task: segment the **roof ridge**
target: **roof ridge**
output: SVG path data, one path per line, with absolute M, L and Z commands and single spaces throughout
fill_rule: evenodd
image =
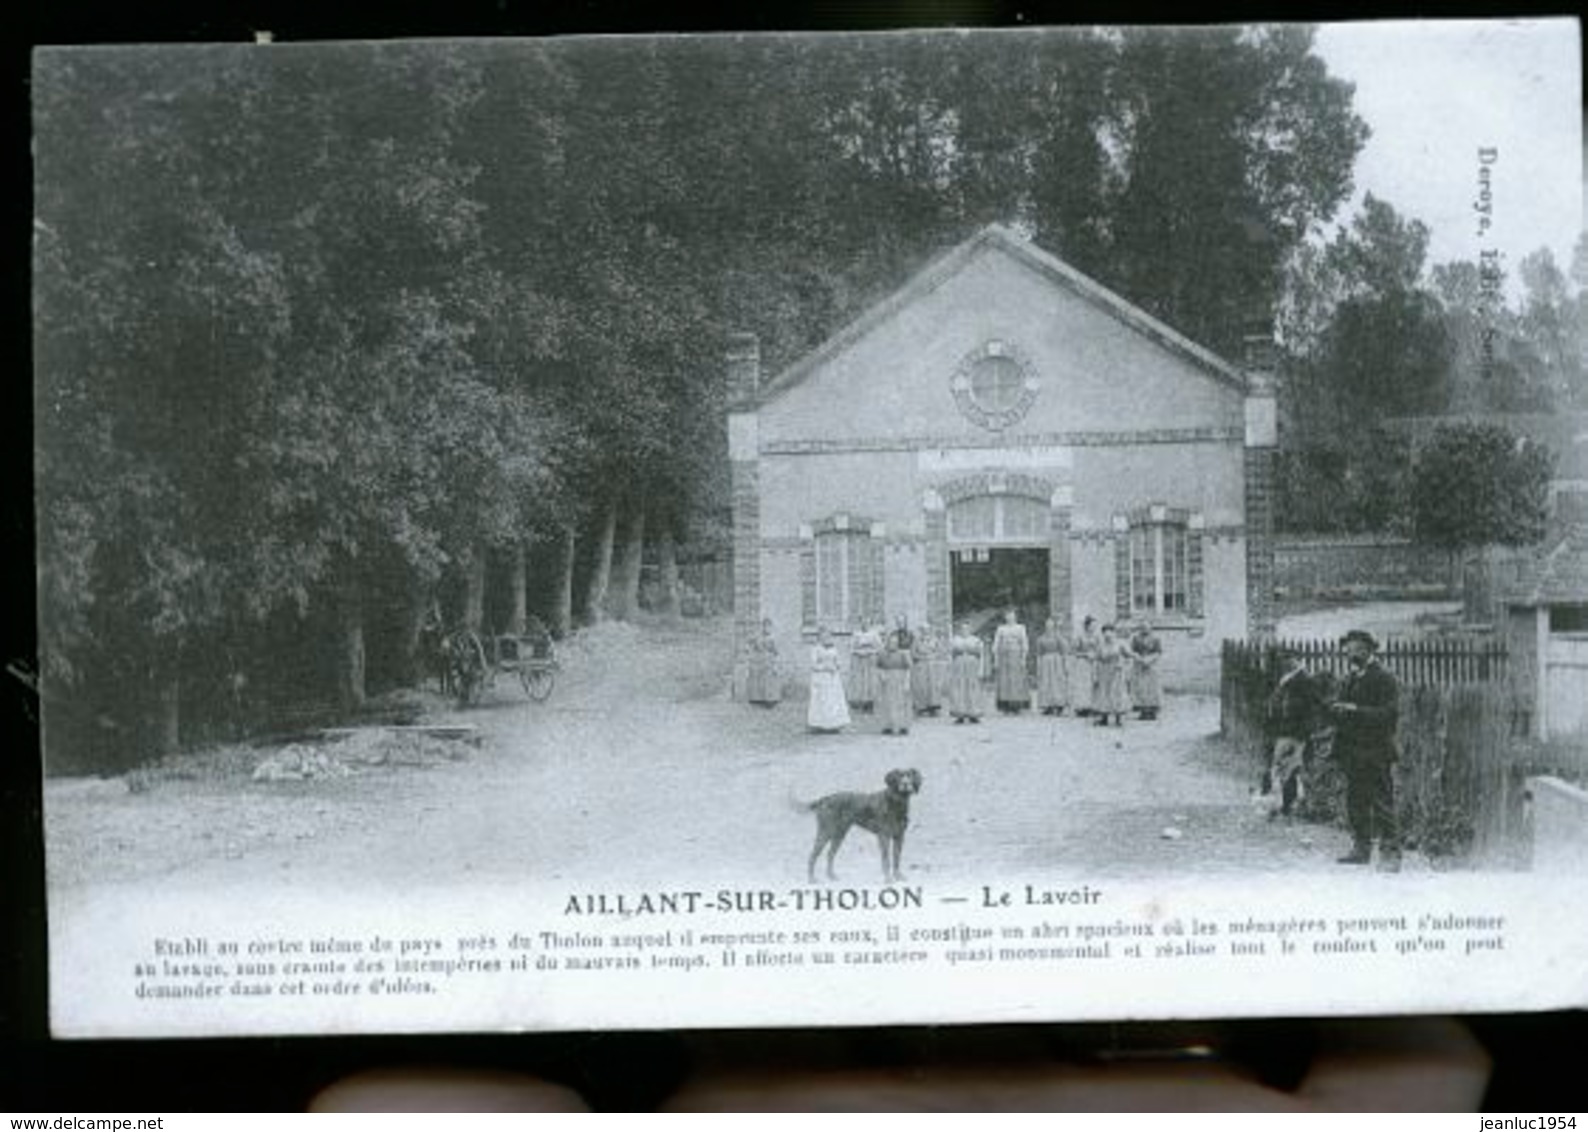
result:
M 1165 348 L 1184 356 L 1215 379 L 1245 391 L 1251 388 L 1251 379 L 1234 365 L 1190 339 L 1088 275 L 1033 243 L 1007 224 L 991 222 L 933 258 L 899 284 L 766 383 L 760 391 L 756 402 L 764 406 L 801 382 L 822 363 L 858 341 L 910 301 L 931 293 L 958 273 L 982 247 L 996 247 L 1060 283 L 1077 295 Z

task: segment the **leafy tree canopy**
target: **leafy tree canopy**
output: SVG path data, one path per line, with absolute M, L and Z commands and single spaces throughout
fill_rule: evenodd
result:
M 1497 544 L 1517 546 L 1535 543 L 1544 537 L 1553 457 L 1548 450 L 1491 424 L 1442 425 L 1419 450 L 1409 491 L 1414 538 L 1429 545 L 1454 550 Z

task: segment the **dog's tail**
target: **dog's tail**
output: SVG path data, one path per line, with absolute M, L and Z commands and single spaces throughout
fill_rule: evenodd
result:
M 791 791 L 787 798 L 788 803 L 791 809 L 798 813 L 809 813 L 813 811 L 817 803 L 814 801 L 804 801 L 795 796 Z

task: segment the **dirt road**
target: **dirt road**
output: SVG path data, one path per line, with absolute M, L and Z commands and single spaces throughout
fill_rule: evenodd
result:
M 537 877 L 570 885 L 658 883 L 728 869 L 747 882 L 801 883 L 814 823 L 789 803 L 836 790 L 877 790 L 887 769 L 911 765 L 925 776 L 903 858 L 912 879 L 971 880 L 1007 873 L 1082 880 L 1105 876 L 1327 868 L 1344 836 L 1340 831 L 1267 822 L 1248 802 L 1251 773 L 1243 759 L 1216 741 L 1218 703 L 1208 698 L 1172 697 L 1162 720 L 1105 730 L 1072 718 L 990 716 L 976 728 L 922 719 L 907 737 L 881 736 L 876 722 L 862 718 L 850 735 L 807 736 L 801 702 L 766 710 L 735 704 L 726 698 L 726 623 L 683 623 L 601 627 L 566 648 L 560 686 L 548 702 L 534 705 L 505 680 L 476 709 L 435 715 L 477 723 L 485 741 L 462 758 L 427 767 L 380 767 L 346 777 L 259 783 L 241 772 L 165 782 L 135 794 L 120 780 L 55 780 L 46 789 L 49 866 L 56 885 L 245 886 L 261 882 L 370 888 Z M 837 859 L 840 879 L 866 885 L 881 879 L 874 840 L 857 832 Z

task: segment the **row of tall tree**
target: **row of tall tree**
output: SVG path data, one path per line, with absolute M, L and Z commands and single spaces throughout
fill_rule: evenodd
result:
M 112 761 L 168 751 L 244 701 L 334 700 L 352 710 L 371 692 L 413 679 L 421 620 L 435 601 L 462 623 L 510 629 L 535 610 L 557 627 L 633 610 L 642 558 L 659 561 L 668 580 L 677 547 L 710 535 L 725 509 L 722 348 L 730 331 L 756 331 L 771 369 L 793 360 L 928 257 L 991 220 L 1021 224 L 1041 243 L 1195 338 L 1231 353 L 1273 300 L 1285 266 L 1346 198 L 1365 127 L 1299 27 L 1171 33 L 1131 31 L 236 47 L 42 52 L 36 59 L 36 334 L 43 676 L 55 736 L 90 751 L 101 734 Z
M 1278 311 L 1280 393 L 1285 432 L 1279 479 L 1281 520 L 1294 531 L 1407 531 L 1416 526 L 1406 505 L 1414 460 L 1410 433 L 1380 426 L 1392 418 L 1451 415 L 1530 414 L 1588 410 L 1588 240 L 1579 239 L 1569 277 L 1545 247 L 1525 256 L 1512 271 L 1501 262 L 1429 264 L 1427 226 L 1369 194 L 1360 212 L 1330 240 L 1305 243 L 1288 265 Z
M 1549 489 L 1556 458 L 1546 445 L 1518 434 L 1502 423 L 1452 418 L 1423 429 L 1376 425 L 1362 425 L 1356 443 L 1348 449 L 1320 445 L 1280 449 L 1277 472 L 1285 530 L 1303 533 L 1371 533 L 1411 538 L 1423 545 L 1456 552 L 1497 544 L 1519 547 L 1540 542 L 1549 532 Z

